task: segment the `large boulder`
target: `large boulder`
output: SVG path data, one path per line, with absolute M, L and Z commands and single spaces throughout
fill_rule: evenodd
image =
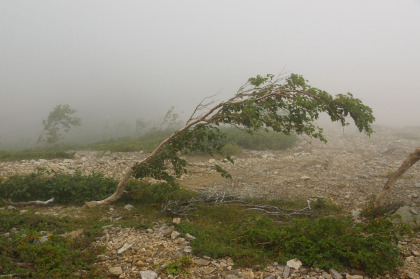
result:
M 420 208 L 418 207 L 402 206 L 404 207 L 399 208 L 394 214 L 394 216 L 397 215 L 401 216 L 401 219 L 397 218 L 394 219 L 394 222 L 398 224 L 399 223 L 401 222 L 408 225 L 414 229 L 419 229 L 420 227 Z

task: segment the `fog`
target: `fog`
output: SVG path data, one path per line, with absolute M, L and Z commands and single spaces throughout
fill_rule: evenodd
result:
M 107 120 L 111 123 L 125 123 L 134 127 L 136 119 L 141 118 L 156 121 L 173 105 L 186 118 L 204 97 L 218 93 L 216 98 L 221 101 L 232 96 L 249 77 L 259 74 L 297 73 L 303 75 L 312 85 L 334 94 L 350 92 L 373 108 L 377 124 L 396 126 L 419 126 L 420 82 L 420 0 L 382 1 L 289 0 L 281 1 L 217 1 L 182 0 L 174 1 L 112 1 L 106 0 L 88 1 L 34 1 L 0 0 L 0 149 L 23 143 L 33 144 L 42 128 L 42 121 L 57 104 L 67 104 L 76 109 L 84 122 L 72 139 L 95 140 L 102 131 Z

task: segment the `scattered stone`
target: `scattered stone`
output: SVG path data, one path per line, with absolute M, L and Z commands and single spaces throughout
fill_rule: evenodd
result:
M 8 207 L 7 205 L 7 210 L 12 211 L 13 211 L 17 210 L 15 206 L 9 205 Z
M 125 209 L 129 211 L 133 210 L 134 208 L 135 207 L 129 204 L 128 204 L 124 206 L 124 210 Z
M 121 254 L 128 250 L 128 249 L 132 248 L 133 244 L 126 243 L 118 250 L 117 254 Z
M 84 232 L 84 230 L 82 229 L 78 229 L 80 230 L 73 231 L 69 233 L 66 233 L 62 236 L 65 237 L 75 240 L 73 239 L 77 239 L 83 236 Z
M 24 231 L 24 229 L 14 228 L 13 227 L 10 231 L 11 234 L 14 234 Z
M 173 240 L 177 238 L 180 234 L 179 232 L 175 231 L 174 230 L 171 234 L 171 239 Z
M 177 225 L 181 223 L 181 218 L 177 217 L 178 218 L 173 218 L 172 222 L 173 224 L 177 224 Z
M 197 265 L 202 266 L 206 266 L 210 264 L 210 261 L 200 258 L 199 258 L 195 260 L 194 259 L 194 263 Z
M 303 180 L 305 181 L 310 180 L 310 177 L 308 176 L 303 176 L 299 178 Z
M 288 261 L 287 262 L 287 266 L 296 270 L 300 270 L 299 269 L 302 265 L 301 261 L 297 259 L 293 259 Z
M 47 236 L 43 236 L 38 239 L 36 239 L 35 238 L 34 243 L 44 243 L 48 241 L 49 239 L 49 237 Z
M 147 271 L 140 271 L 140 273 L 141 279 L 156 279 L 158 276 L 159 275 L 155 272 L 150 270 L 145 270 Z
M 109 270 L 108 269 L 110 275 L 112 276 L 119 277 L 123 272 L 122 268 L 120 266 L 116 266 L 114 267 L 110 267 Z
M 329 271 L 332 278 L 335 279 L 341 279 L 343 278 L 341 274 L 337 271 L 333 269 L 330 269 Z
M 346 277 L 346 279 L 362 279 L 365 278 L 361 275 L 353 275 L 347 274 Z
M 161 230 L 164 236 L 168 237 L 171 236 L 172 232 L 174 231 L 175 227 L 173 226 L 167 227 L 169 226 L 165 226 L 161 228 Z
M 194 240 L 197 238 L 187 233 L 185 236 L 185 239 L 188 241 Z
M 401 221 L 399 218 L 395 218 L 393 222 L 397 223 L 401 222 L 410 226 L 415 230 L 419 228 L 420 228 L 420 215 L 418 214 L 419 208 L 407 206 L 404 206 L 400 208 L 393 214 L 396 215 L 400 215 L 401 217 Z M 417 211 L 417 214 L 413 213 Z
M 290 273 L 290 267 L 289 266 L 285 266 L 283 273 L 283 278 L 288 278 Z

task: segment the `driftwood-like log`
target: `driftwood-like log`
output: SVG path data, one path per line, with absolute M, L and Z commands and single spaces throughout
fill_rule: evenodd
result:
M 390 192 L 391 188 L 395 183 L 397 179 L 403 175 L 406 171 L 418 161 L 420 160 L 420 148 L 417 148 L 409 155 L 399 168 L 387 181 L 381 193 L 377 196 L 374 204 L 374 208 L 377 208 L 383 204 L 383 200 L 386 195 Z
M 22 206 L 33 205 L 42 206 L 46 206 L 54 202 L 54 198 L 52 198 L 46 201 L 42 201 L 36 200 L 37 201 L 19 202 L 12 202 L 11 199 L 6 199 L 8 200 L 3 199 L 3 203 L 4 202 L 7 204 L 14 206 Z

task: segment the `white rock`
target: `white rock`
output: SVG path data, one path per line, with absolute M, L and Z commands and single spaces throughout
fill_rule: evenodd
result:
M 308 176 L 303 176 L 301 177 L 300 178 L 300 179 L 304 180 L 307 181 L 305 180 L 310 180 L 310 177 Z
M 108 271 L 109 271 L 110 275 L 113 276 L 117 277 L 121 275 L 123 272 L 121 267 L 117 266 L 118 267 L 110 267 Z
M 171 239 L 173 239 L 173 240 L 177 238 L 180 234 L 179 232 L 175 231 L 174 230 L 171 234 Z
M 287 265 L 284 269 L 283 274 L 283 278 L 288 278 L 290 273 L 290 267 L 288 266 Z
M 185 236 L 185 239 L 189 241 L 194 240 L 197 238 L 187 233 Z
M 153 271 L 147 270 L 145 271 L 140 271 L 140 275 L 142 279 L 156 279 L 158 276 L 158 274 Z
M 339 273 L 335 270 L 334 269 L 330 269 L 329 271 L 332 278 L 335 279 L 341 279 L 343 278 L 340 273 Z
M 171 235 L 175 228 L 174 226 L 169 227 L 165 226 L 161 228 L 162 233 L 166 236 L 169 237 Z
M 129 249 L 134 245 L 132 244 L 125 243 L 118 251 L 118 254 L 122 254 L 123 253 Z
M 211 159 L 207 162 L 210 164 L 212 164 L 216 163 L 216 160 L 215 159 Z
M 292 260 L 287 261 L 287 266 L 296 270 L 300 270 L 298 269 L 302 266 L 302 262 L 300 260 L 296 259 L 292 259 Z
M 180 224 L 181 222 L 181 218 L 177 217 L 178 218 L 173 218 L 172 223 L 176 224 Z
M 128 204 L 124 206 L 124 210 L 125 209 L 129 211 L 130 211 L 135 208 L 133 207 L 135 206 L 133 206 L 129 204 Z

